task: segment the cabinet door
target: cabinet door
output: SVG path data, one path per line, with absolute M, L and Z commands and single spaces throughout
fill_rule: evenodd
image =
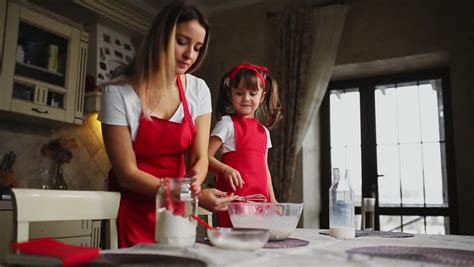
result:
M 14 3 L 9 3 L 7 12 L 4 57 L 2 67 L 2 79 L 0 83 L 0 109 L 50 119 L 73 123 L 77 109 L 75 108 L 77 96 L 83 97 L 76 91 L 84 89 L 78 87 L 79 83 L 78 77 L 80 72 L 80 30 L 61 23 L 41 14 L 20 6 Z
M 0 63 L 3 57 L 3 42 L 5 30 L 5 21 L 7 5 L 7 0 L 0 0 L 0 42 Z M 1 80 L 1 76 L 0 78 Z

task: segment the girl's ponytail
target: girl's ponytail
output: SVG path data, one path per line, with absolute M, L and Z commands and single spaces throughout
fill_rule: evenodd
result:
M 228 73 L 225 73 L 222 78 L 219 84 L 219 93 L 217 102 L 216 107 L 216 112 L 215 112 L 217 120 L 220 120 L 222 116 L 231 114 L 233 111 L 230 93 L 230 86 L 229 82 Z
M 264 114 L 263 115 L 265 119 L 265 125 L 270 129 L 274 128 L 279 121 L 281 120 L 282 116 L 280 100 L 279 101 L 278 86 L 276 80 L 271 77 L 268 73 L 265 78 L 267 81 L 267 88 L 265 100 L 263 104 L 263 109 Z

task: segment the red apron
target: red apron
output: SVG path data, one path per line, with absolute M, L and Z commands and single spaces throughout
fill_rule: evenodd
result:
M 241 196 L 252 194 L 263 194 L 269 200 L 268 180 L 265 157 L 267 150 L 267 136 L 266 131 L 257 119 L 253 118 L 244 118 L 236 116 L 232 116 L 234 128 L 235 144 L 235 151 L 228 152 L 222 155 L 222 162 L 239 171 L 240 174 L 245 183 L 242 188 L 237 188 L 236 194 Z M 218 224 L 221 227 L 233 227 L 227 212 L 217 212 Z M 217 175 L 216 187 L 220 190 L 227 192 L 232 192 L 231 188 L 226 180 L 222 179 Z
M 178 76 L 177 81 L 180 97 L 184 110 L 184 117 L 182 122 L 178 123 L 154 117 L 150 120 L 141 114 L 139 125 L 133 147 L 135 154 L 138 168 L 158 178 L 169 177 L 184 177 L 186 173 L 184 153 L 193 141 L 196 130 L 190 114 L 188 108 L 183 87 L 180 79 Z M 112 170 L 109 174 L 109 189 L 121 192 L 121 199 L 117 222 L 119 247 L 129 247 L 138 243 L 155 243 L 155 237 L 156 205 L 154 197 L 148 197 L 119 186 Z

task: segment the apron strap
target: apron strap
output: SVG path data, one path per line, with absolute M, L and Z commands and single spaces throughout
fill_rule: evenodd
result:
M 190 115 L 187 103 L 185 96 L 184 88 L 179 74 L 176 79 L 177 79 L 177 85 L 179 90 L 180 98 L 180 99 L 183 105 L 184 115 L 184 116 L 188 118 L 188 119 L 191 118 L 191 115 Z

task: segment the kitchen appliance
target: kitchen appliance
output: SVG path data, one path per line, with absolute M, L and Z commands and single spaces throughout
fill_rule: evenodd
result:
M 10 250 L 10 246 L 9 245 L 12 240 L 13 218 L 13 210 L 11 198 L 12 198 L 12 193 L 10 187 L 0 184 L 0 228 L 2 229 L 0 232 L 0 260 L 4 258 L 8 254 Z

